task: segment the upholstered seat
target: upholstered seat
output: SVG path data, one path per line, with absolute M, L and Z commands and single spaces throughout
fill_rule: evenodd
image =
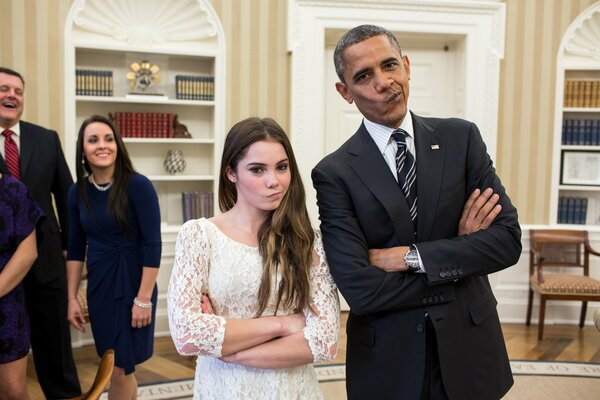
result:
M 583 327 L 586 314 L 588 301 L 600 301 L 600 281 L 589 277 L 589 255 L 595 255 L 599 257 L 600 253 L 592 249 L 589 244 L 587 231 L 565 230 L 532 230 L 530 232 L 530 285 L 526 324 L 530 325 L 534 291 L 540 295 L 540 302 L 538 340 L 542 340 L 543 336 L 546 300 L 571 300 L 582 301 L 582 305 L 579 326 Z

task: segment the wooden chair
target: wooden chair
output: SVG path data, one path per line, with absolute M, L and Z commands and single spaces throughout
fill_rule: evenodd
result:
M 103 355 L 98 369 L 93 382 L 89 390 L 80 396 L 68 399 L 69 400 L 95 400 L 99 399 L 110 380 L 114 367 L 114 349 L 107 349 Z
M 534 291 L 540 295 L 540 302 L 538 340 L 542 340 L 543 336 L 546 301 L 551 300 L 569 300 L 582 301 L 582 305 L 579 324 L 580 328 L 584 325 L 588 301 L 600 301 L 600 281 L 589 277 L 589 255 L 600 256 L 600 253 L 591 248 L 589 244 L 587 231 L 532 229 L 530 233 L 530 239 L 529 294 L 526 324 L 530 326 Z M 566 272 L 581 269 L 583 274 L 576 275 Z M 548 267 L 553 267 L 551 273 L 546 272 Z

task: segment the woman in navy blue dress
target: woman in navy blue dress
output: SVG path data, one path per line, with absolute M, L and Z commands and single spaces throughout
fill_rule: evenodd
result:
M 36 240 L 36 227 L 45 215 L 29 195 L 26 186 L 20 181 L 12 176 L 0 174 L 0 398 L 9 398 L 28 399 L 26 384 L 27 355 L 29 351 L 30 343 L 29 320 L 25 308 L 24 292 L 22 281 L 37 257 Z
M 111 348 L 115 350 L 115 367 L 109 387 L 109 398 L 120 399 L 135 399 L 137 395 L 137 382 L 134 375 L 135 365 L 143 362 L 152 356 L 157 292 L 156 282 L 161 253 L 160 218 L 157 194 L 150 181 L 146 177 L 135 172 L 119 132 L 111 121 L 101 116 L 93 116 L 83 122 L 78 135 L 76 156 L 77 162 L 77 181 L 71 188 L 69 194 L 69 240 L 67 262 L 67 271 L 69 295 L 68 318 L 71 324 L 81 332 L 85 332 L 83 317 L 77 296 L 84 260 L 87 268 L 87 299 L 90 322 L 98 355 Z

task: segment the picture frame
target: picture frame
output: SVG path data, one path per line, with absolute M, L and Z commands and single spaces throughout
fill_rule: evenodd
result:
M 563 150 L 561 156 L 561 185 L 577 185 L 600 186 L 600 152 L 597 151 Z

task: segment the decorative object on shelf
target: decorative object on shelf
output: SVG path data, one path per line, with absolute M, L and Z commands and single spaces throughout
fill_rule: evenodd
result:
M 167 155 L 164 161 L 163 165 L 165 169 L 168 173 L 172 175 L 179 174 L 183 172 L 186 166 L 186 162 L 183 155 L 182 151 L 177 149 L 172 150 L 168 150 Z
M 183 222 L 185 222 L 191 219 L 206 218 L 210 218 L 213 216 L 214 204 L 214 197 L 213 192 L 199 192 L 195 191 L 193 192 L 182 192 L 182 200 Z
M 98 70 L 76 69 L 75 76 L 76 74 L 76 96 L 101 96 L 106 97 L 113 96 L 113 72 L 109 70 Z
M 566 79 L 564 85 L 564 96 L 563 103 L 564 107 L 585 108 L 600 108 L 600 80 L 596 79 L 588 79 L 582 80 Z
M 600 185 L 600 152 L 590 151 L 572 151 L 562 150 L 562 164 L 561 185 Z
M 123 137 L 144 138 L 174 138 L 174 113 L 138 112 L 117 112 L 115 113 L 108 113 L 108 117 L 116 126 Z
M 188 130 L 187 126 L 183 124 L 178 121 L 178 116 L 179 115 L 175 114 L 173 123 L 174 133 L 173 137 L 176 138 L 190 138 L 192 137 Z
M 139 63 L 135 62 L 130 65 L 131 71 L 127 73 L 127 79 L 131 81 L 129 86 L 135 91 L 131 94 L 154 95 L 161 95 L 163 94 L 149 92 L 148 89 L 156 83 L 160 83 L 161 79 L 157 74 L 160 69 L 156 64 L 152 65 L 148 60 L 144 60 Z
M 176 87 L 176 99 L 189 100 L 214 101 L 214 76 L 200 76 L 176 75 L 175 79 Z

